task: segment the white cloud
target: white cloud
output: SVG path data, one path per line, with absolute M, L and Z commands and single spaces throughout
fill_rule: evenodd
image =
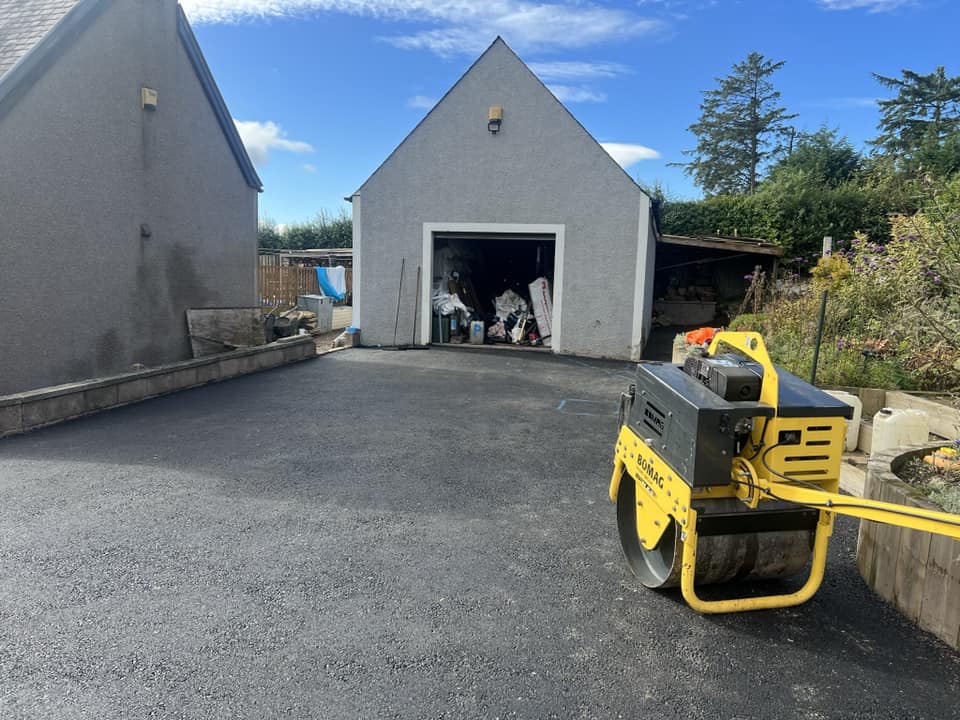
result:
M 302 165 L 302 169 L 306 172 L 313 174 L 315 174 L 318 169 L 316 165 L 308 163 Z
M 810 100 L 801 104 L 810 107 L 834 109 L 857 108 L 871 108 L 876 107 L 877 101 L 875 98 L 862 96 L 853 96 L 849 97 L 840 97 Z
M 619 165 L 625 169 L 643 160 L 656 159 L 660 158 L 660 153 L 653 149 L 642 145 L 634 144 L 602 142 L 601 145 L 613 158 Z
M 604 62 L 557 61 L 532 63 L 528 66 L 543 82 L 566 82 L 580 80 L 600 78 L 608 78 L 629 72 L 626 66 L 616 63 Z
M 437 101 L 435 99 L 422 95 L 418 95 L 409 99 L 407 102 L 408 107 L 424 109 L 431 109 L 435 106 Z
M 283 130 L 275 123 L 271 121 L 263 122 L 233 120 L 252 161 L 257 165 L 266 165 L 269 161 L 269 154 L 271 150 L 278 150 L 299 153 L 309 153 L 314 151 L 313 147 L 306 142 L 287 139 Z
M 230 23 L 253 19 L 300 17 L 323 12 L 369 17 L 383 20 L 426 23 L 435 27 L 411 33 L 382 38 L 400 48 L 426 49 L 440 55 L 475 54 L 484 49 L 496 35 L 501 35 L 517 49 L 525 51 L 543 48 L 576 48 L 653 33 L 664 25 L 658 20 L 643 17 L 630 10 L 618 9 L 579 0 L 489 0 L 483 3 L 472 0 L 180 0 L 191 21 L 198 23 Z
M 607 98 L 604 93 L 595 91 L 586 87 L 582 87 L 561 85 L 549 85 L 549 89 L 561 102 L 566 103 L 591 102 L 604 102 Z
M 846 97 L 839 99 L 839 104 L 851 107 L 875 107 L 877 104 L 877 99 L 870 97 Z
M 891 11 L 904 6 L 915 4 L 915 0 L 819 0 L 819 4 L 824 8 L 828 10 L 839 10 L 866 9 L 871 13 L 875 13 Z

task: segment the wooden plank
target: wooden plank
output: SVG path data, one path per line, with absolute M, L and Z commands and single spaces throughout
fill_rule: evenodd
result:
M 857 546 L 857 565 L 862 578 L 866 581 L 869 586 L 873 587 L 876 577 L 877 550 L 876 543 L 876 533 L 881 524 L 868 520 L 861 520 Z M 874 474 L 868 471 L 865 478 L 863 497 L 870 499 L 879 499 L 881 484 Z
M 876 529 L 875 542 L 876 559 L 875 564 L 875 581 L 873 586 L 878 595 L 887 601 L 893 603 L 895 598 L 896 566 L 900 548 L 901 527 L 884 524 L 880 524 Z M 887 482 L 881 488 L 881 501 L 903 504 L 904 498 L 902 491 L 894 484 Z
M 888 407 L 899 409 L 914 409 L 923 411 L 927 415 L 931 432 L 942 437 L 949 439 L 960 438 L 960 411 L 950 406 L 920 397 L 897 391 L 891 391 L 886 393 L 886 403 Z
M 187 309 L 186 316 L 193 357 L 201 357 L 240 347 L 247 347 L 264 344 L 265 340 L 260 308 L 208 308 L 204 309 Z
M 894 602 L 904 615 L 914 622 L 918 621 L 923 600 L 926 569 L 932 537 L 930 533 L 903 528 L 900 534 L 900 544 L 896 564 L 894 587 Z M 911 505 L 917 507 L 917 503 L 907 501 Z
M 955 648 L 960 647 L 960 542 L 944 536 L 936 535 L 931 538 L 924 585 L 922 603 L 918 623 L 924 629 L 932 633 Z

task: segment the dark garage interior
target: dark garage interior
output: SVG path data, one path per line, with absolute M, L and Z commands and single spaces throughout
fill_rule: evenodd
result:
M 459 233 L 455 234 L 439 234 L 434 238 L 432 296 L 436 300 L 438 292 L 457 296 L 470 312 L 461 311 L 441 318 L 434 307 L 432 341 L 437 342 L 468 342 L 471 322 L 483 322 L 484 342 L 502 342 L 513 345 L 542 346 L 544 336 L 549 337 L 549 329 L 537 326 L 532 300 L 531 284 L 540 279 L 546 279 L 552 292 L 555 266 L 555 239 L 553 235 L 501 235 Z M 512 341 L 509 334 L 519 323 L 524 330 L 518 341 Z M 502 323 L 506 336 L 501 338 L 497 327 L 498 321 Z M 520 297 L 519 301 L 508 290 Z

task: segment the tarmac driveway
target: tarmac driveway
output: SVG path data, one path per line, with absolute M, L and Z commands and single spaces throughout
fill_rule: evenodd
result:
M 710 617 L 695 615 L 676 595 L 640 589 L 621 559 L 613 506 L 606 501 L 618 395 L 630 381 L 630 366 L 535 355 L 441 350 L 399 352 L 351 350 L 310 362 L 185 392 L 0 442 L 0 717 L 7 718 L 307 718 L 941 718 L 960 717 L 959 656 L 915 628 L 871 594 L 855 572 L 855 522 L 840 521 L 824 586 L 812 602 L 793 610 Z

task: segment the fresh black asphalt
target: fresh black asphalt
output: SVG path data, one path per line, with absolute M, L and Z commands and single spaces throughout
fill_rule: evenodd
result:
M 707 617 L 691 612 L 675 594 L 641 589 L 621 559 L 613 507 L 607 499 L 618 395 L 630 381 L 630 366 L 521 353 L 350 350 L 301 364 L 188 391 L 0 442 L 0 718 L 588 718 L 779 719 L 960 717 L 959 655 L 906 621 L 866 589 L 855 568 L 856 523 L 842 519 L 834 538 L 826 582 L 811 603 L 789 610 Z

